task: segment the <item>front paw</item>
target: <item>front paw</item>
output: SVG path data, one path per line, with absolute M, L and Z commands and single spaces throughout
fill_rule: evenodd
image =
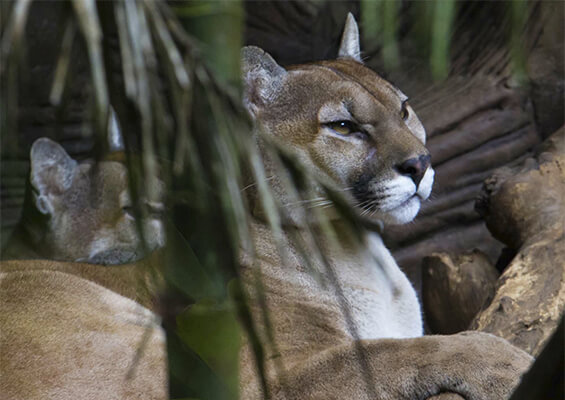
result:
M 446 353 L 446 364 L 452 364 L 452 368 L 460 373 L 455 382 L 450 382 L 456 392 L 461 394 L 467 399 L 504 399 L 509 398 L 512 392 L 518 385 L 521 377 L 528 369 L 534 360 L 530 355 L 501 338 L 487 333 L 469 331 L 452 336 L 455 347 Z

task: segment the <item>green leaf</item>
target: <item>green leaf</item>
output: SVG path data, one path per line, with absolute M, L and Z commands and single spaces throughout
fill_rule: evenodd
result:
M 182 341 L 201 358 L 227 389 L 227 394 L 236 398 L 238 390 L 238 372 L 240 340 L 241 332 L 236 318 L 234 306 L 230 300 L 220 302 L 210 299 L 206 299 L 195 304 L 177 317 L 177 334 Z
M 451 36 L 451 32 L 455 11 L 455 0 L 438 0 L 434 5 L 434 12 L 432 28 L 432 42 L 431 59 L 430 57 L 432 76 L 437 80 L 445 79 L 449 71 L 449 49 Z

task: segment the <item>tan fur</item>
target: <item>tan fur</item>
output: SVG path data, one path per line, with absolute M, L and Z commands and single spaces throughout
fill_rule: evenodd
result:
M 286 253 L 280 257 L 273 234 L 260 216 L 252 226 L 257 254 L 256 260 L 247 254 L 242 257 L 242 274 L 263 347 L 268 389 L 273 399 L 419 399 L 450 390 L 469 399 L 507 399 L 532 358 L 502 339 L 487 334 L 467 333 L 451 336 L 420 336 L 422 332 L 419 306 L 414 291 L 377 234 L 366 231 L 358 237 L 343 220 L 333 219 L 335 238 L 314 226 L 321 235 L 321 251 L 329 265 L 315 252 L 308 250 L 304 256 L 294 237 L 307 236 L 302 220 L 309 212 L 294 212 L 291 194 L 286 193 L 267 152 L 263 152 L 270 183 L 279 199 L 287 205 L 282 247 Z M 285 70 L 263 51 L 252 47 L 243 49 L 242 62 L 246 87 L 245 102 L 257 129 L 289 148 L 303 164 L 348 194 L 351 202 L 372 219 L 388 222 L 406 222 L 413 218 L 421 201 L 429 196 L 434 172 L 428 164 L 418 177 L 399 167 L 408 160 L 427 157 L 424 129 L 411 108 L 407 119 L 401 108 L 406 96 L 360 63 L 356 22 L 349 16 L 338 60 L 295 66 Z M 264 395 L 251 346 L 245 345 L 241 357 L 241 399 L 259 399 Z M 331 128 L 335 121 L 354 121 L 360 132 L 344 136 Z M 322 188 L 311 182 L 316 196 L 325 196 Z M 259 288 L 255 283 L 259 275 L 262 283 Z M 268 312 L 261 312 L 264 303 Z
M 0 343 L 0 391 L 2 398 L 13 400 L 136 399 L 167 399 L 167 386 L 165 336 L 155 315 L 140 304 L 93 282 L 68 273 L 45 270 L 26 270 L 25 261 L 21 271 L 0 272 L 0 301 L 2 308 L 0 315 L 1 336 Z
M 256 265 L 245 264 L 242 274 L 252 301 L 252 309 L 264 349 L 270 394 L 275 399 L 417 399 L 448 391 L 461 394 L 467 399 L 507 399 L 522 373 L 530 366 L 531 357 L 504 340 L 491 335 L 471 332 L 452 336 L 428 336 L 402 339 L 360 338 L 360 324 L 352 331 L 333 284 L 320 260 L 313 260 L 314 271 L 310 270 L 291 239 L 286 235 L 285 242 L 290 258 L 284 262 L 278 256 L 274 241 L 267 227 L 258 223 L 254 228 L 259 257 Z M 371 290 L 368 280 L 374 278 L 362 263 L 363 245 L 347 242 L 348 231 L 337 223 L 336 228 L 343 230 L 344 249 L 324 247 L 343 292 Z M 241 356 L 241 399 L 261 399 L 263 392 L 258 378 L 255 359 L 250 348 L 245 344 Z M 394 303 L 408 289 L 403 281 L 392 278 L 389 282 L 399 285 L 389 293 L 381 293 L 395 313 L 407 312 Z M 260 297 L 265 297 L 274 344 L 268 338 Z M 353 314 L 361 305 L 350 301 L 346 294 L 345 303 Z M 255 286 L 256 272 L 255 268 L 261 268 L 261 291 Z M 316 280 L 316 272 L 322 277 Z
M 168 393 L 165 336 L 157 316 L 150 310 L 155 308 L 153 297 L 159 284 L 160 258 L 157 254 L 143 260 L 136 260 L 145 254 L 134 221 L 130 214 L 125 166 L 117 162 L 77 163 L 69 157 L 59 145 L 47 139 L 41 139 L 32 146 L 30 184 L 21 221 L 4 254 L 3 258 L 49 257 L 59 261 L 41 259 L 0 261 L 0 398 L 13 400 L 138 399 L 166 400 Z M 158 220 L 154 217 L 144 225 L 150 251 L 162 243 L 162 229 Z M 70 262 L 77 259 L 116 265 L 100 265 Z

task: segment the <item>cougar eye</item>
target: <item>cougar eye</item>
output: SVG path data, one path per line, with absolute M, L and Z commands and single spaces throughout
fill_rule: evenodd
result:
M 401 109 L 400 115 L 403 120 L 405 120 L 407 119 L 409 115 L 409 111 L 408 111 L 406 103 L 404 102 Z
M 354 123 L 350 121 L 344 120 L 343 121 L 339 121 L 328 123 L 327 126 L 335 132 L 341 135 L 345 136 L 355 132 L 358 132 L 359 130 L 358 126 Z

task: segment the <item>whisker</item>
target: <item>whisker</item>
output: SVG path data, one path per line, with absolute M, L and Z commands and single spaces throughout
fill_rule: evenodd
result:
M 361 214 L 361 216 L 363 216 L 369 214 L 372 210 L 376 210 L 377 209 L 377 205 L 376 203 L 372 203 L 367 206 L 369 207 L 364 208 Z
M 365 200 L 356 204 L 356 207 L 360 207 L 360 208 L 365 206 L 373 202 L 373 199 L 368 199 L 366 200 Z
M 318 198 L 306 199 L 293 202 L 285 203 L 284 206 L 290 206 L 304 204 L 312 203 L 322 201 L 327 201 L 329 200 L 325 197 L 316 197 Z
M 257 183 L 255 182 L 252 183 L 246 186 L 239 190 L 242 192 L 252 187 L 257 185 Z M 275 178 L 274 174 L 273 176 L 266 178 L 266 181 L 269 181 Z
M 333 203 L 332 201 L 328 201 L 326 202 L 322 202 L 315 204 L 309 206 L 308 208 L 310 209 L 319 207 L 324 208 L 333 205 Z

